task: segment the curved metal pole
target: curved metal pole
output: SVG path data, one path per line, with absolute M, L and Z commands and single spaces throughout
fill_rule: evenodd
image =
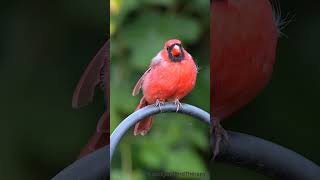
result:
M 110 162 L 111 162 L 114 152 L 119 142 L 126 132 L 132 127 L 139 121 L 142 119 L 155 114 L 160 113 L 160 108 L 153 105 L 149 105 L 133 113 L 121 122 L 113 132 L 110 137 Z M 179 113 L 187 114 L 205 122 L 210 125 L 210 114 L 203 110 L 194 106 L 187 104 L 182 104 L 178 112 Z M 173 103 L 165 103 L 161 108 L 161 112 L 176 112 L 176 105 Z
M 272 177 L 276 179 L 287 180 L 320 180 L 320 167 L 311 161 L 291 150 L 276 144 L 257 137 L 241 133 L 236 132 L 228 131 L 228 143 L 220 143 L 220 151 L 215 160 L 219 162 L 226 162 L 226 163 L 242 167 L 246 167 L 250 169 L 255 170 L 260 173 L 266 176 Z M 212 132 L 211 140 L 214 145 L 215 138 Z
M 216 161 L 223 162 L 255 170 L 264 175 L 285 180 L 317 180 L 320 176 L 320 167 L 311 161 L 293 151 L 273 143 L 260 138 L 236 132 L 228 131 L 229 139 L 227 143 L 222 143 L 220 147 L 220 152 L 216 158 Z M 150 105 L 137 111 L 130 115 L 117 126 L 110 138 L 110 162 L 111 162 L 113 154 L 119 142 L 126 132 L 140 120 L 154 114 L 160 113 L 160 108 L 153 105 Z M 210 122 L 210 114 L 196 107 L 184 103 L 182 107 L 179 111 L 179 113 L 187 114 L 197 118 L 209 124 Z M 167 103 L 161 107 L 162 112 L 176 112 L 176 106 L 172 103 Z M 215 139 L 214 136 L 211 137 L 212 143 Z
M 109 145 L 107 145 L 87 155 L 71 164 L 56 175 L 50 180 L 72 180 L 76 179 L 83 180 L 94 180 L 109 179 Z

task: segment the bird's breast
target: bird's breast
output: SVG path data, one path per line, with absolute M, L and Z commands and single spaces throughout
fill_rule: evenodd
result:
M 157 99 L 161 100 L 165 100 L 180 99 L 190 92 L 194 86 L 196 79 L 197 70 L 194 62 L 191 58 L 180 62 L 171 62 L 163 60 L 161 63 L 156 66 L 146 75 L 142 88 L 143 88 L 144 96 L 149 103 L 154 103 Z
M 266 85 L 272 72 L 272 67 L 275 60 L 275 52 L 277 41 L 277 31 L 273 16 L 272 8 L 268 0 L 254 2 L 254 9 L 251 1 L 243 1 L 231 0 L 227 2 L 212 3 L 212 12 L 214 12 L 211 22 L 211 33 L 212 37 L 211 42 L 211 48 L 213 53 L 211 57 L 211 98 L 211 110 L 213 114 L 221 118 L 225 118 L 252 100 Z

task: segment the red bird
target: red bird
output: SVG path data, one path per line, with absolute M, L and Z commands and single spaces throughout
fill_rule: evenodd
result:
M 109 41 L 107 41 L 92 60 L 89 64 L 76 87 L 75 91 L 73 95 L 72 104 L 73 108 L 79 108 L 85 106 L 93 100 L 94 93 L 96 88 L 99 84 L 104 86 L 105 94 L 105 98 L 106 106 L 110 105 L 109 104 L 109 63 L 107 62 L 109 59 Z M 109 110 L 107 107 L 105 111 L 99 121 L 95 132 L 86 145 L 82 150 L 78 158 L 80 158 L 108 144 L 109 144 Z
M 164 44 L 164 48 L 153 58 L 150 65 L 148 69 L 138 81 L 135 86 L 132 93 L 133 96 L 137 95 L 142 87 L 143 92 L 143 96 L 140 101 L 139 105 L 137 106 L 136 110 L 140 109 L 150 104 L 155 104 L 161 108 L 161 105 L 166 101 L 170 101 L 174 102 L 177 106 L 177 112 L 181 105 L 179 100 L 191 92 L 196 82 L 197 71 L 197 67 L 192 57 L 181 45 L 181 40 L 173 39 L 168 41 Z M 141 121 L 136 124 L 134 130 L 134 136 L 139 134 L 144 135 L 151 129 L 153 118 L 149 117 Z
M 273 13 L 272 7 L 269 0 L 250 1 L 250 0 L 221 0 L 212 2 L 211 7 L 212 14 L 211 23 L 211 47 L 212 51 L 211 62 L 211 111 L 214 118 L 213 124 L 218 135 L 221 131 L 219 121 L 223 120 L 248 103 L 265 87 L 269 80 L 272 73 L 273 65 L 275 61 L 275 56 L 277 41 L 279 34 L 277 24 L 277 20 Z M 216 140 L 219 141 L 219 135 Z

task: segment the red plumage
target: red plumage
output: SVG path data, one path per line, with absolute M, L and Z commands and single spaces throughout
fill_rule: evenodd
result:
M 177 104 L 178 108 L 180 104 L 179 100 L 185 96 L 190 93 L 194 86 L 196 81 L 197 72 L 197 68 L 191 55 L 187 51 L 183 49 L 179 40 L 174 39 L 166 42 L 163 49 L 153 58 L 151 63 L 148 69 L 139 80 L 133 90 L 133 95 L 137 95 L 142 87 L 143 92 L 143 96 L 136 110 L 140 109 L 145 106 L 151 104 L 168 101 L 173 101 Z M 135 125 L 134 134 L 135 135 L 141 134 L 142 135 L 146 134 L 152 126 L 152 117 L 148 117 Z
M 84 106 L 91 102 L 93 99 L 96 87 L 100 84 L 104 84 L 106 106 L 110 105 L 109 104 L 109 63 L 107 62 L 109 58 L 109 41 L 107 41 L 92 60 L 89 64 L 78 83 L 73 95 L 72 104 L 73 108 L 79 108 Z M 109 126 L 109 111 L 107 107 L 104 113 L 98 122 L 96 130 L 88 142 L 85 146 L 81 151 L 79 158 L 80 158 L 108 144 L 109 144 L 110 129 Z
M 221 120 L 227 117 L 245 105 L 250 101 L 265 87 L 269 80 L 272 73 L 272 68 L 275 61 L 275 56 L 278 32 L 271 4 L 268 0 L 251 1 L 247 0 L 225 0 L 223 1 L 214 1 L 211 6 L 213 12 L 211 22 L 211 47 L 212 51 L 211 62 L 211 111 L 215 117 Z

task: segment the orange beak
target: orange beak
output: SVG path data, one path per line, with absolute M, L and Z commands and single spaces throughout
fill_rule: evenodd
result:
M 175 45 L 172 50 L 173 57 L 174 56 L 179 56 L 181 53 L 180 47 L 177 45 Z

